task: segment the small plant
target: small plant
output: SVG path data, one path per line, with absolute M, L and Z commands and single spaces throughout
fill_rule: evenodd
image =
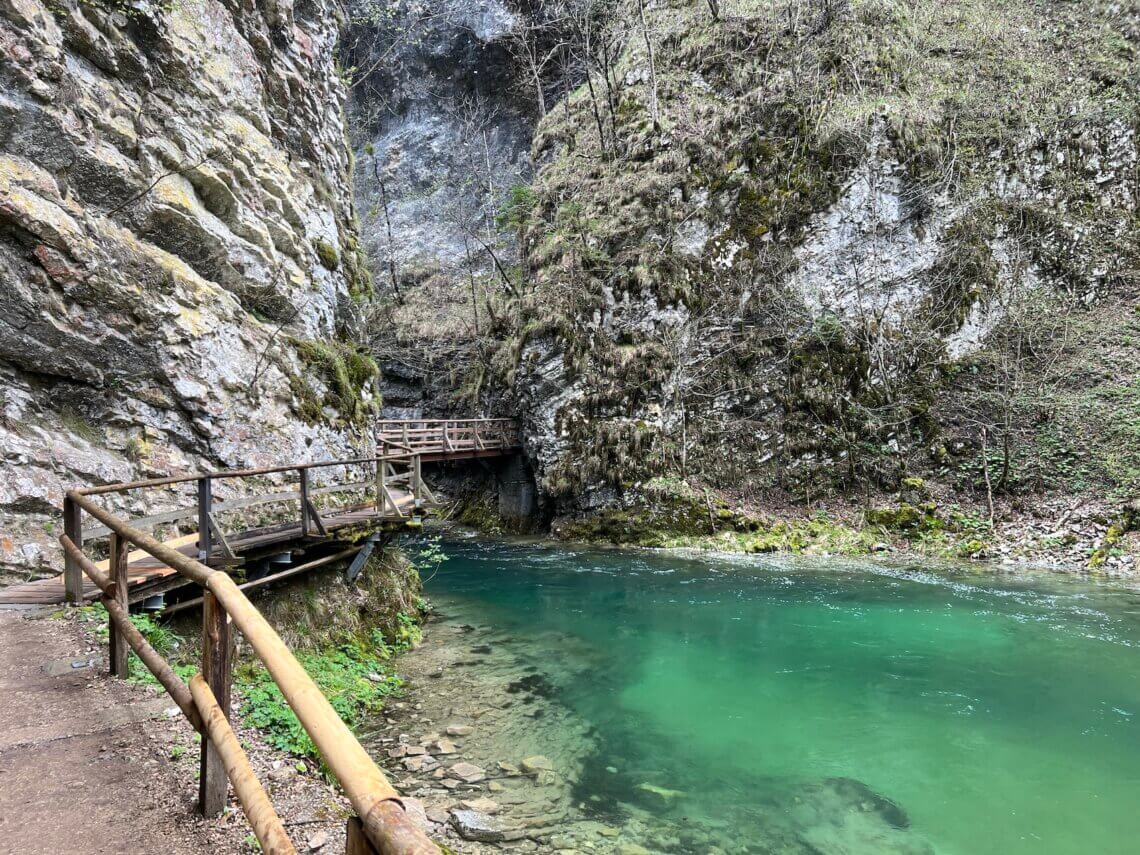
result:
M 151 444 L 144 436 L 132 436 L 127 442 L 124 448 L 124 452 L 127 458 L 135 462 L 140 462 L 148 458 L 151 452 Z
M 334 271 L 340 266 L 340 259 L 336 249 L 328 242 L 319 238 L 315 238 L 312 242 L 319 260 L 323 267 L 330 271 Z
M 392 651 L 376 630 L 369 639 L 345 641 L 330 650 L 298 654 L 298 659 L 345 723 L 351 727 L 368 715 L 382 709 L 386 698 L 399 691 L 403 684 L 399 677 L 386 671 L 384 661 Z M 298 756 L 319 759 L 319 754 L 267 670 L 260 663 L 248 662 L 240 666 L 235 675 L 243 700 L 241 712 L 247 722 L 261 730 L 270 745 Z

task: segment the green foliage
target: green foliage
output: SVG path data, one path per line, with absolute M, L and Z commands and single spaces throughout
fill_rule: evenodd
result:
M 73 407 L 65 405 L 59 409 L 60 420 L 66 430 L 93 444 L 100 443 L 105 439 L 101 430 Z
M 189 661 L 193 654 L 180 636 L 151 613 L 132 613 L 129 618 L 135 627 L 158 653 L 170 662 L 173 669 L 183 680 L 189 680 L 198 670 L 197 664 Z M 79 620 L 87 626 L 87 630 L 105 645 L 109 640 L 109 615 L 102 603 L 95 603 L 78 609 Z M 132 651 L 128 658 L 128 680 L 139 684 L 159 686 L 158 681 Z
M 309 421 L 318 422 L 324 419 L 324 407 L 332 407 L 349 423 L 360 423 L 377 408 L 379 401 L 374 401 L 371 407 L 365 404 L 361 393 L 379 376 L 379 368 L 372 356 L 353 344 L 337 340 L 328 342 L 293 338 L 292 341 L 302 359 L 320 378 L 326 388 L 323 398 L 319 397 L 304 377 L 293 377 L 293 393 L 298 398 L 300 414 Z
M 496 220 L 499 228 L 521 231 L 526 227 L 536 203 L 535 193 L 529 185 L 515 185 L 508 192 L 507 198 Z
M 437 535 L 422 538 L 408 545 L 406 553 L 413 566 L 421 579 L 429 579 L 435 576 L 450 558 L 442 547 L 442 538 Z M 402 613 L 399 617 L 402 622 L 411 616 Z M 418 622 L 415 626 L 418 632 Z M 418 636 L 414 643 L 418 642 Z
M 149 457 L 152 450 L 152 443 L 143 436 L 133 436 L 127 440 L 124 451 L 129 460 L 140 462 L 145 460 Z
M 331 244 L 324 240 L 316 237 L 312 242 L 320 262 L 328 271 L 335 271 L 340 265 L 340 259 L 336 249 Z
M 368 265 L 366 253 L 354 237 L 341 240 L 345 250 L 343 261 L 343 271 L 346 279 L 350 298 L 359 303 L 365 303 L 375 296 L 375 285 Z
M 349 727 L 382 709 L 386 698 L 398 692 L 403 684 L 399 677 L 389 671 L 386 662 L 394 651 L 408 648 L 412 642 L 406 637 L 389 644 L 378 630 L 367 637 L 344 640 L 325 649 L 298 653 L 299 661 Z M 241 712 L 246 721 L 261 730 L 269 744 L 298 756 L 319 758 L 316 747 L 302 727 L 267 670 L 258 662 L 245 662 L 236 670 L 237 686 L 242 699 Z

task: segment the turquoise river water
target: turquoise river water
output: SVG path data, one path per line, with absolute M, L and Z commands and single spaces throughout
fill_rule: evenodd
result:
M 663 815 L 716 828 L 753 851 L 1001 853 L 1140 853 L 1140 593 L 1045 574 L 1031 579 L 839 560 L 805 561 L 564 548 L 458 539 L 443 544 L 449 559 L 426 587 L 435 606 L 447 617 L 493 627 L 516 640 L 562 638 L 558 651 L 538 663 L 553 703 L 565 704 L 590 726 L 595 746 L 575 785 L 576 797 L 619 820 L 624 805 L 646 805 L 645 782 L 668 793 L 649 794 Z M 852 805 L 872 819 L 851 821 Z

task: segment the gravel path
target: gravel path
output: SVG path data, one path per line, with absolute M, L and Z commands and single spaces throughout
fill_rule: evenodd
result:
M 171 762 L 172 745 L 193 739 L 189 725 L 168 715 L 173 703 L 163 694 L 106 677 L 105 656 L 73 622 L 10 611 L 0 611 L 0 851 L 26 853 L 192 853 L 240 850 L 244 831 L 235 828 L 232 816 L 210 824 L 195 814 L 196 785 L 191 764 Z

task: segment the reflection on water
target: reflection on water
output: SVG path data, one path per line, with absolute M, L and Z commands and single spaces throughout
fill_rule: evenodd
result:
M 428 594 L 450 623 L 493 627 L 497 644 L 530 661 L 527 669 L 505 685 L 521 715 L 535 704 L 556 704 L 582 723 L 582 756 L 571 785 L 573 802 L 583 816 L 619 825 L 631 816 L 654 818 L 671 831 L 650 843 L 667 851 L 870 853 L 1132 853 L 1140 836 L 1140 731 L 1140 595 L 1047 575 L 1030 581 L 838 560 L 824 562 L 676 555 L 458 540 L 445 545 L 450 559 L 428 586 Z

